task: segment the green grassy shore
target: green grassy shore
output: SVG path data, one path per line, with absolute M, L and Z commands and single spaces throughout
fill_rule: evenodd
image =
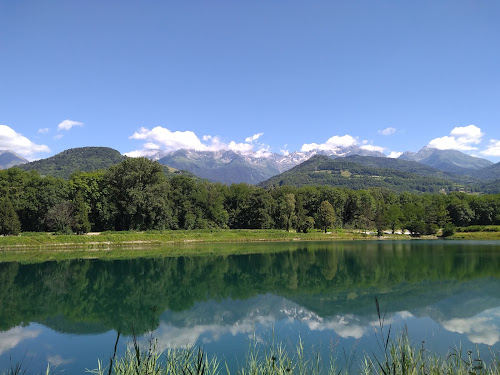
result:
M 394 234 L 389 234 L 379 237 L 373 232 L 364 233 L 358 230 L 336 230 L 331 232 L 313 231 L 309 233 L 288 232 L 284 230 L 249 230 L 213 229 L 215 230 L 139 231 L 134 231 L 91 233 L 84 235 L 58 235 L 51 233 L 23 233 L 18 236 L 10 236 L 0 237 L 0 261 L 22 261 L 26 262 L 83 258 L 102 258 L 111 259 L 128 258 L 138 256 L 170 255 L 174 256 L 229 253 L 235 250 L 204 246 L 203 248 L 192 246 L 199 244 L 275 242 L 322 241 L 347 240 L 403 240 L 410 239 L 410 235 Z M 453 239 L 488 240 L 500 240 L 500 232 L 492 231 L 481 231 L 469 232 L 461 231 L 448 238 Z M 256 246 L 246 251 L 251 252 L 266 251 L 264 245 L 260 251 Z M 438 236 L 422 236 L 421 239 L 436 239 Z
M 235 254 L 235 248 L 224 246 L 208 246 L 226 243 L 254 243 L 246 248 L 238 248 L 239 253 L 245 252 L 250 253 L 269 251 L 269 247 L 263 244 L 270 242 L 288 242 L 377 239 L 376 234 L 368 234 L 357 231 L 338 230 L 331 232 L 314 231 L 309 233 L 302 233 L 288 232 L 284 230 L 227 230 L 204 230 L 148 231 L 141 232 L 133 231 L 92 233 L 85 235 L 57 235 L 50 233 L 23 233 L 18 236 L 12 236 L 0 237 L 0 262 L 12 261 L 31 262 L 54 260 L 85 258 L 114 259 L 162 255 L 164 256 L 227 254 Z M 409 239 L 408 235 L 385 235 L 383 239 Z M 262 242 L 263 246 L 255 245 Z

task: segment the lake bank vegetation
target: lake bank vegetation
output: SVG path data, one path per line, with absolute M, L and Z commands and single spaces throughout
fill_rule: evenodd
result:
M 133 158 L 121 162 L 103 171 L 74 173 L 68 180 L 47 176 L 41 176 L 35 171 L 26 172 L 16 168 L 0 171 L 0 234 L 5 235 L 27 232 L 52 232 L 63 234 L 111 231 L 122 231 L 216 229 L 273 229 L 305 233 L 315 229 L 324 230 L 346 229 L 364 231 L 371 230 L 381 234 L 385 231 L 409 231 L 413 236 L 442 234 L 452 235 L 457 227 L 500 225 L 500 195 L 475 195 L 457 192 L 445 193 L 395 193 L 389 189 L 377 188 L 354 190 L 324 186 L 308 186 L 299 188 L 288 186 L 265 188 L 244 184 L 223 185 L 183 175 L 165 175 L 162 165 L 144 158 Z
M 87 373 L 95 375 L 218 375 L 245 374 L 287 375 L 291 374 L 304 375 L 347 375 L 351 374 L 380 375 L 496 375 L 500 373 L 500 353 L 493 353 L 493 359 L 485 361 L 481 358 L 480 353 L 471 350 L 465 351 L 460 347 L 452 348 L 446 356 L 439 356 L 426 349 L 423 343 L 415 345 L 404 331 L 395 338 L 390 337 L 390 328 L 389 334 L 381 336 L 379 346 L 369 353 L 365 352 L 356 360 L 356 353 L 337 353 L 333 347 L 327 358 L 323 358 L 317 348 L 305 349 L 300 339 L 295 348 L 290 348 L 284 343 L 272 341 L 270 344 L 260 343 L 254 338 L 251 342 L 245 359 L 232 371 L 226 363 L 201 348 L 188 347 L 184 349 L 171 348 L 160 352 L 156 339 L 150 338 L 148 343 L 142 346 L 134 339 L 124 354 L 116 354 L 116 348 L 111 358 L 103 360 L 98 359 L 96 368 L 92 370 L 86 369 Z M 32 374 L 19 363 L 6 370 L 2 371 L 1 375 L 18 375 Z M 43 375 L 57 374 L 62 370 L 48 366 Z M 120 336 L 118 332 L 117 344 Z

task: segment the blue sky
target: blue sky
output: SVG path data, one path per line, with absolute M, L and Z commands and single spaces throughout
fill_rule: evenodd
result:
M 229 148 L 242 151 L 278 152 L 327 148 L 353 144 L 382 151 L 387 155 L 395 152 L 416 151 L 429 144 L 439 148 L 453 148 L 498 162 L 500 157 L 500 1 L 223 1 L 20 1 L 0 0 L 0 149 L 12 149 L 31 159 L 47 157 L 69 148 L 85 146 L 107 146 L 132 155 L 145 155 L 157 149 L 172 150 L 182 147 L 201 149 Z

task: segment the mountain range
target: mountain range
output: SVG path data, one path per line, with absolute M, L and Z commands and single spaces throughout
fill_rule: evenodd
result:
M 284 154 L 269 153 L 259 154 L 243 154 L 229 150 L 219 151 L 199 151 L 183 149 L 167 153 L 158 153 L 151 158 L 168 167 L 189 172 L 196 176 L 212 181 L 226 184 L 239 183 L 259 184 L 263 186 L 275 186 L 285 184 L 301 186 L 308 184 L 326 184 L 356 188 L 375 186 L 386 187 L 399 191 L 406 189 L 413 191 L 460 190 L 497 192 L 499 183 L 495 180 L 500 179 L 500 163 L 494 164 L 488 160 L 470 156 L 456 150 L 441 150 L 425 147 L 416 153 L 406 152 L 397 159 L 387 157 L 380 152 L 366 150 L 356 146 L 323 151 L 296 152 Z M 90 171 L 108 168 L 126 158 L 116 150 L 105 147 L 84 147 L 70 149 L 48 158 L 30 162 L 11 151 L 1 151 L 0 156 L 0 168 L 5 169 L 17 164 L 23 170 L 38 170 L 40 174 L 67 178 L 76 171 Z
M 6 150 L 0 150 L 0 169 L 7 169 L 14 166 L 20 165 L 26 163 L 30 162 L 29 161 L 23 157 L 12 151 Z
M 442 172 L 423 165 L 419 166 L 418 163 L 372 157 L 354 156 L 332 159 L 323 155 L 315 155 L 306 161 L 285 172 L 260 183 L 259 185 L 266 188 L 287 185 L 300 187 L 310 185 L 326 185 L 357 190 L 375 187 L 386 188 L 398 192 L 408 191 L 417 193 L 422 192 L 434 192 L 458 190 L 462 187 L 452 182 L 451 178 L 445 179 L 446 175 Z
M 424 147 L 418 153 L 410 152 L 406 152 L 399 156 L 399 159 L 410 161 L 415 161 L 434 168 L 447 172 L 465 175 L 472 174 L 476 171 L 494 165 L 491 161 L 484 159 L 471 156 L 468 155 L 456 150 L 439 150 L 434 148 Z

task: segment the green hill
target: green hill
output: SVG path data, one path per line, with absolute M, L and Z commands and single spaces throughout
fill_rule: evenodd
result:
M 460 184 L 467 185 L 480 183 L 479 179 L 474 177 L 446 172 L 419 162 L 392 158 L 386 158 L 367 156 L 353 155 L 343 158 L 345 159 L 367 167 L 380 168 L 386 168 L 395 169 L 399 171 L 414 174 L 425 177 L 432 177 L 451 181 Z
M 383 187 L 398 192 L 408 191 L 413 192 L 433 192 L 459 190 L 469 186 L 455 183 L 449 179 L 442 178 L 423 167 L 420 172 L 425 171 L 428 175 L 419 174 L 407 172 L 396 167 L 395 163 L 389 159 L 380 158 L 380 161 L 371 160 L 372 164 L 382 163 L 382 161 L 388 165 L 394 164 L 394 168 L 384 168 L 373 166 L 366 166 L 353 161 L 359 158 L 367 158 L 357 156 L 346 158 L 331 159 L 322 155 L 316 155 L 303 163 L 279 175 L 273 177 L 261 183 L 260 186 L 267 187 L 286 185 L 290 185 L 299 187 L 309 185 L 327 185 L 358 190 L 374 187 Z
M 491 165 L 482 169 L 478 170 L 471 174 L 473 175 L 473 176 L 483 180 L 488 180 L 488 181 L 500 179 L 500 163 L 496 163 L 496 164 Z
M 88 172 L 102 169 L 106 169 L 113 165 L 117 164 L 126 158 L 117 151 L 111 148 L 103 147 L 84 147 L 80 148 L 75 148 L 66 150 L 54 156 L 17 166 L 25 171 L 32 170 L 36 170 L 42 175 L 48 175 L 57 177 L 68 178 L 76 171 L 81 171 Z

